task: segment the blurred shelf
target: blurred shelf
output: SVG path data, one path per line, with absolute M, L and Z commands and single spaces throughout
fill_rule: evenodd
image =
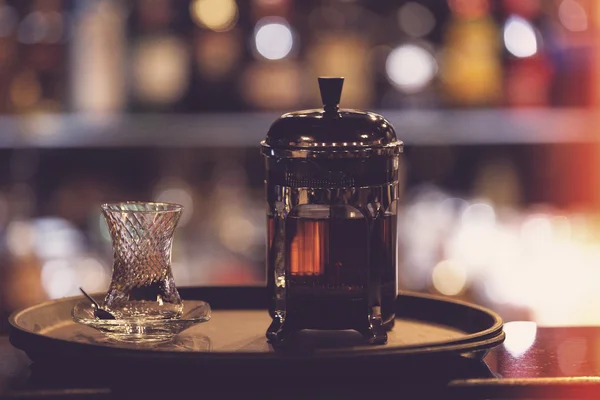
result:
M 0 148 L 104 148 L 127 147 L 222 147 L 257 146 L 264 137 L 270 125 L 281 113 L 208 113 L 204 114 L 123 114 L 86 116 L 82 114 L 39 114 L 23 116 L 0 116 Z M 399 137 L 409 146 L 434 145 L 475 145 L 528 144 L 594 142 L 600 141 L 600 134 L 597 130 L 600 114 L 588 109 L 483 109 L 479 110 L 379 110 L 395 127 Z

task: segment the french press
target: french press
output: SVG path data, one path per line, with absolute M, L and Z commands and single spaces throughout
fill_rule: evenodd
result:
M 290 333 L 304 329 L 353 329 L 361 333 L 371 344 L 384 344 L 387 340 L 387 330 L 393 328 L 397 293 L 397 210 L 400 192 L 399 181 L 400 161 L 403 145 L 389 122 L 377 113 L 339 108 L 344 78 L 318 78 L 324 108 L 286 113 L 272 124 L 260 149 L 266 161 L 266 190 L 268 227 L 267 250 L 268 285 L 272 298 L 269 312 L 273 320 L 266 333 L 270 342 L 283 341 Z

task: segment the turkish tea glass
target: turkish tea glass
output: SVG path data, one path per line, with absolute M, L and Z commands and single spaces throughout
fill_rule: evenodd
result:
M 122 203 L 104 204 L 101 208 L 111 236 L 114 255 L 114 261 L 111 282 L 103 306 L 118 319 L 171 319 L 180 317 L 183 309 L 183 304 L 175 284 L 171 268 L 171 255 L 174 232 L 183 210 L 181 205 L 166 203 L 139 202 L 126 202 Z

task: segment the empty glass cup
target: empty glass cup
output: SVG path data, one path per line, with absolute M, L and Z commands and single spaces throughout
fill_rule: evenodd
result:
M 183 308 L 182 301 L 175 285 L 171 269 L 171 254 L 174 232 L 183 210 L 183 206 L 166 203 L 139 202 L 127 202 L 123 203 L 105 204 L 101 207 L 112 239 L 114 259 L 112 278 L 108 292 L 105 298 L 104 307 L 119 319 L 160 319 L 179 318 Z

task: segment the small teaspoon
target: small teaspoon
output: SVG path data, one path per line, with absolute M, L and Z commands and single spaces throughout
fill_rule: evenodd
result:
M 94 308 L 94 316 L 99 319 L 110 320 L 115 320 L 116 318 L 109 312 L 105 310 L 97 303 L 95 299 L 94 299 L 81 288 L 79 288 L 80 290 L 87 299 L 92 303 L 92 307 Z

